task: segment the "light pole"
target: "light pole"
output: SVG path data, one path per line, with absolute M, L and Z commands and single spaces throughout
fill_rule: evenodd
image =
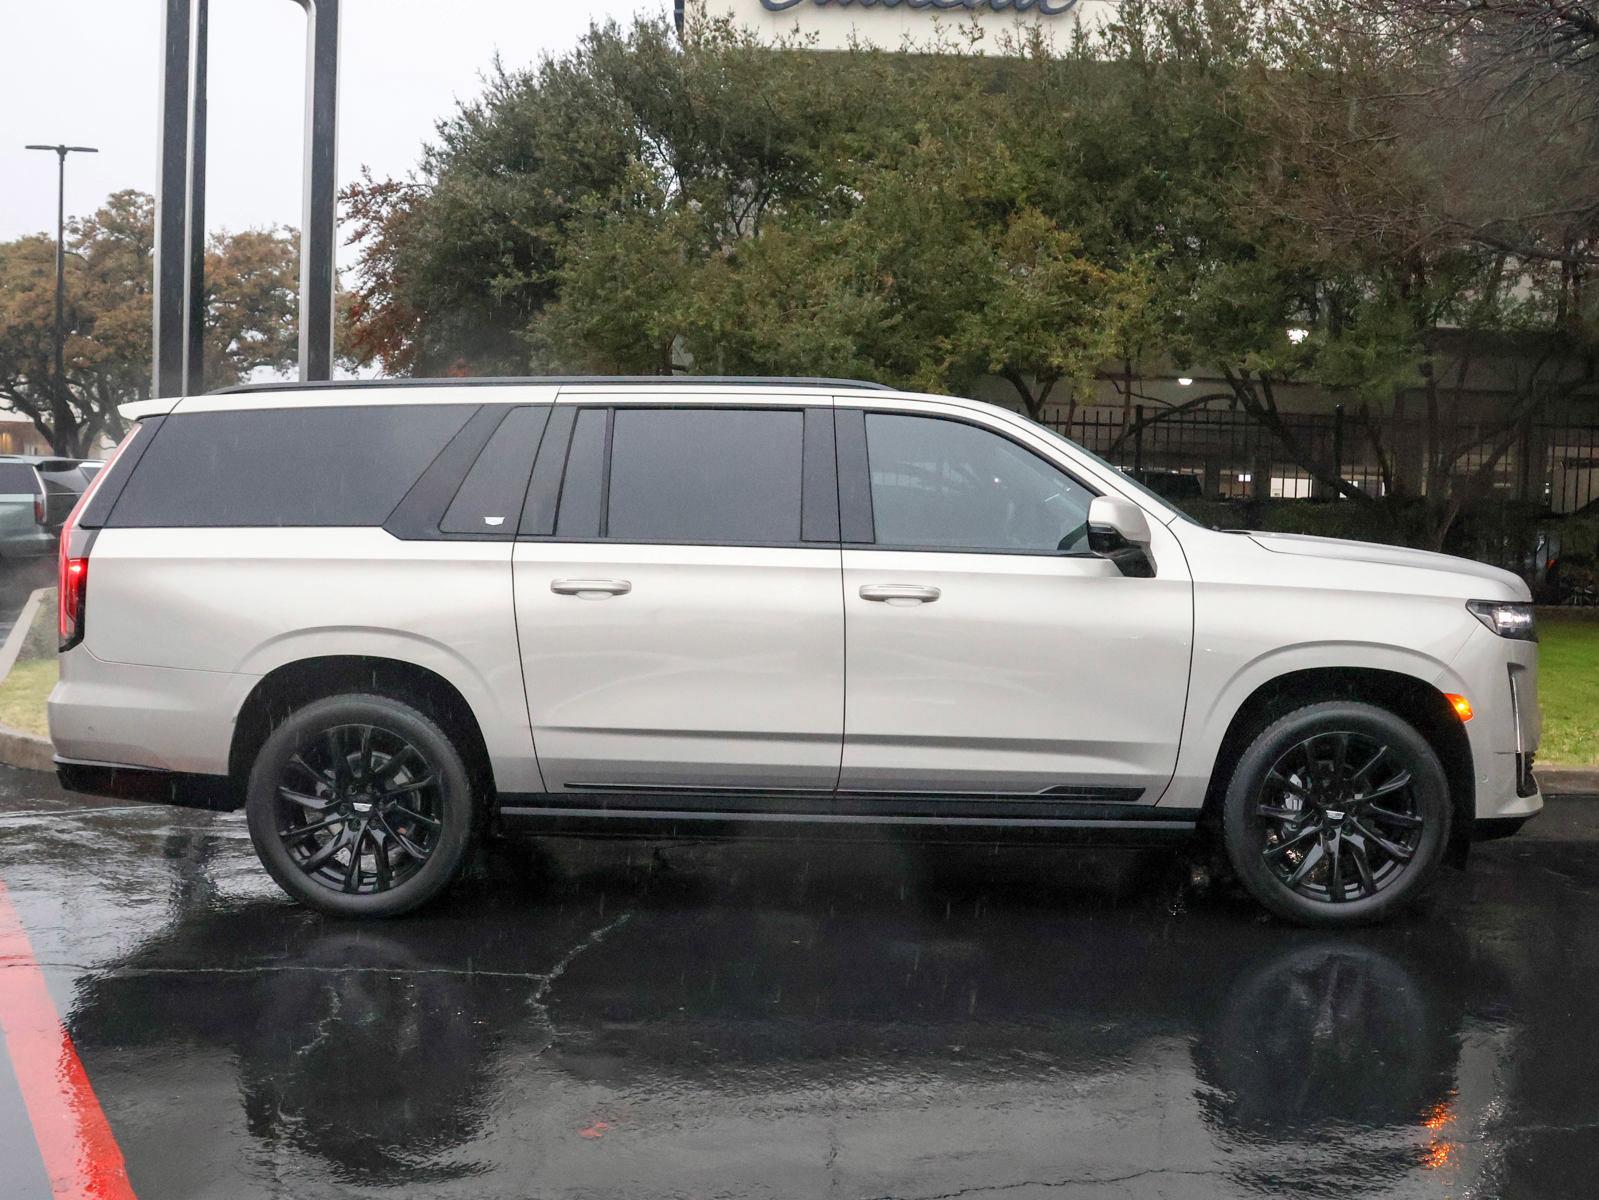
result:
M 99 153 L 97 148 L 81 146 L 28 144 L 25 149 L 54 152 L 58 157 L 58 224 L 57 231 L 54 329 L 54 352 L 52 382 L 52 430 L 57 436 L 71 424 L 66 397 L 64 373 L 64 310 L 65 288 L 64 263 L 64 174 L 67 155 L 74 152 Z

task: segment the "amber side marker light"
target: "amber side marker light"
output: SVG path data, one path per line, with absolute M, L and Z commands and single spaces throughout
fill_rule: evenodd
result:
M 1456 714 L 1463 723 L 1472 720 L 1474 713 L 1471 703 L 1465 696 L 1457 694 L 1444 694 Z

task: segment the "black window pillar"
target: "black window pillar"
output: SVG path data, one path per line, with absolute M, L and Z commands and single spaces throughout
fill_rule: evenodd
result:
M 209 0 L 164 0 L 163 57 L 154 286 L 153 395 L 171 396 L 203 392 L 205 186 L 207 122 L 206 87 Z M 336 174 L 337 93 L 339 46 L 339 0 L 293 0 L 307 11 L 307 35 L 304 168 L 299 315 L 299 378 L 305 381 L 330 379 L 333 357 L 337 185 Z

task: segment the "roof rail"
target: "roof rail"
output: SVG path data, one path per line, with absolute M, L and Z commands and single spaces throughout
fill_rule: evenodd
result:
M 895 390 L 888 385 L 870 381 L 817 377 L 699 376 L 597 376 L 560 376 L 429 378 L 388 378 L 301 382 L 279 381 L 236 385 L 212 390 L 206 394 L 216 395 L 297 390 L 352 389 L 392 387 L 482 387 L 525 385 L 663 385 L 678 384 L 845 388 L 855 390 Z

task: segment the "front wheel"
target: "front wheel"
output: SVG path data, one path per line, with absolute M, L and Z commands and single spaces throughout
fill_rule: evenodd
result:
M 432 899 L 460 874 L 475 832 L 477 805 L 463 760 L 445 732 L 424 713 L 396 699 L 369 693 L 324 698 L 295 712 L 272 732 L 259 752 L 249 779 L 246 807 L 251 839 L 266 870 L 289 895 L 310 907 L 334 916 L 388 917 L 409 911 Z
M 1276 915 L 1300 924 L 1328 927 L 1381 921 L 1423 891 L 1437 870 L 1449 840 L 1452 811 L 1447 779 L 1435 752 L 1415 728 L 1387 710 L 1364 703 L 1335 701 L 1308 705 L 1277 720 L 1258 735 L 1241 757 L 1226 793 L 1223 816 L 1224 847 L 1239 878 L 1256 899 Z

